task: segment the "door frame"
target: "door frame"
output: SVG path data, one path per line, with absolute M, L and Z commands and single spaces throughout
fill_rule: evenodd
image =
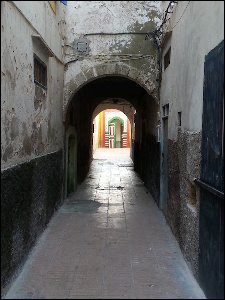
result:
M 122 125 L 124 130 L 124 121 L 121 117 L 117 116 L 116 116 L 112 118 L 108 121 L 108 128 L 111 124 L 111 126 L 114 125 L 114 148 L 116 148 L 116 133 L 117 127 L 116 122 L 118 119 L 120 123 L 120 127 L 121 141 L 121 148 L 123 148 L 122 146 L 123 132 L 121 131 L 122 127 L 121 129 Z M 110 133 L 110 130 L 109 131 Z

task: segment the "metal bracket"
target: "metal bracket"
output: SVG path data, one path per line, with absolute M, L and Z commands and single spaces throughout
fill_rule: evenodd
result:
M 204 182 L 198 178 L 195 178 L 194 181 L 197 185 L 213 194 L 219 197 L 220 198 L 224 198 L 224 192 L 220 191 L 212 186 Z
M 73 43 L 72 44 L 73 47 L 75 52 L 78 54 L 88 54 L 90 52 L 90 48 L 89 46 L 90 42 L 87 38 L 81 37 L 79 39 L 75 39 Z

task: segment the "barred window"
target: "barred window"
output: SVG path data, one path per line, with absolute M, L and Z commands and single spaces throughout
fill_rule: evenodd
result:
M 40 85 L 42 88 L 47 89 L 47 67 L 35 54 L 34 56 L 34 80 L 35 84 Z

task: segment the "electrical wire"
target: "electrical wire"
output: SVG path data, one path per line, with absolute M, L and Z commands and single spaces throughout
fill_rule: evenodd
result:
M 190 3 L 190 1 L 188 1 L 188 3 L 185 8 L 183 12 L 180 17 L 176 23 L 172 28 L 173 30 L 175 28 L 183 16 L 186 10 Z
M 88 33 L 83 35 L 83 36 L 87 36 L 100 35 L 129 35 L 127 34 L 135 35 L 139 34 L 141 35 L 145 35 L 148 33 L 146 32 L 117 32 L 113 33 L 105 32 L 99 32 L 97 33 Z
M 177 3 L 179 2 L 176 1 L 170 1 L 166 9 L 164 18 L 161 25 L 160 26 L 156 31 L 158 31 L 160 34 L 162 29 L 163 31 L 163 26 L 167 21 L 168 20 L 167 17 L 168 14 L 174 12 L 172 11 L 174 10 L 169 11 L 171 8 L 172 6 L 172 10 L 173 9 L 172 4 Z
M 138 56 L 136 57 L 141 56 L 141 57 L 145 54 L 135 53 L 137 54 L 131 53 L 122 53 L 124 54 L 120 53 L 122 54 L 116 53 L 118 54 L 113 53 L 109 53 L 107 54 L 103 54 L 91 55 L 91 57 L 106 56 L 126 56 L 124 57 L 128 56 L 130 57 L 134 56 Z M 65 46 L 67 46 L 73 49 L 75 49 L 77 48 L 72 46 L 69 44 L 65 44 Z M 82 59 L 83 55 L 81 55 L 77 54 L 78 57 L 79 55 Z M 147 54 L 144 56 L 152 56 L 148 54 Z M 85 56 L 88 56 L 88 55 L 85 54 Z M 67 55 L 69 55 L 68 53 Z M 90 54 L 89 56 L 90 57 Z
M 124 58 L 137 58 L 150 57 L 154 58 L 154 56 L 149 54 L 126 54 L 128 55 L 120 54 L 104 54 L 100 55 L 84 55 L 86 56 L 82 55 L 70 55 L 73 57 L 78 58 L 82 58 L 86 57 L 91 58 L 95 58 L 104 59 L 105 56 L 107 58 L 113 56 L 119 57 L 123 57 L 124 55 Z M 71 54 L 66 54 L 69 55 Z
M 156 45 L 159 52 L 159 46 L 160 42 L 159 39 L 163 32 L 163 26 L 168 20 L 167 18 L 168 14 L 172 13 L 173 11 L 173 4 L 178 3 L 177 1 L 170 1 L 166 9 L 164 17 L 161 25 L 157 29 L 152 32 L 147 32 L 149 33 L 143 32 L 127 32 L 107 33 L 102 32 L 96 33 L 90 33 L 84 34 L 84 36 L 103 35 L 119 35 L 136 34 L 145 35 L 145 39 L 149 38 L 153 38 L 155 45 L 156 43 Z M 137 54 L 121 54 L 123 55 L 115 54 L 110 54 L 110 56 L 129 56 L 129 58 L 121 58 L 117 60 L 102 59 L 101 57 L 102 62 L 111 62 L 126 61 L 133 60 L 142 59 L 150 57 L 154 57 L 151 55 L 143 55 L 137 56 Z M 75 59 L 72 60 L 67 62 L 66 65 L 70 63 L 78 60 L 84 58 L 84 56 L 82 55 L 78 56 L 77 55 Z M 91 58 L 100 59 L 100 55 L 101 56 L 108 56 L 103 54 L 101 55 L 100 54 L 96 56 L 91 56 Z M 73 48 L 76 48 L 68 44 L 64 45 Z M 158 63 L 160 66 L 160 58 L 158 58 Z M 86 59 L 88 56 L 90 59 L 90 56 L 85 55 Z M 178 23 L 181 18 L 180 18 L 177 23 Z M 191 2 L 189 1 L 188 5 Z M 185 13 L 183 12 L 182 16 Z
M 111 60 L 107 58 L 101 58 L 97 56 L 90 56 L 88 57 L 86 55 L 85 58 L 88 58 L 98 59 L 105 63 L 109 63 L 125 61 L 136 60 L 141 59 L 150 58 L 154 59 L 154 56 L 150 55 L 141 55 L 143 56 L 136 57 L 122 58 L 118 58 L 118 60 L 115 60 L 111 59 Z M 76 58 L 65 63 L 65 65 L 67 65 L 72 62 L 78 61 L 79 59 L 83 59 L 84 57 L 85 56 L 80 56 L 76 57 Z

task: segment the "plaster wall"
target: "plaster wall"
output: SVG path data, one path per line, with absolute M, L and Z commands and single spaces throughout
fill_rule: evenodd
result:
M 2 85 L 1 94 L 2 99 L 1 108 L 1 133 L 2 141 L 1 145 L 2 157 L 2 168 L 5 169 L 18 164 L 23 163 L 36 157 L 45 155 L 62 149 L 62 139 L 63 135 L 62 124 L 62 107 L 64 72 L 64 67 L 59 58 L 62 59 L 61 37 L 59 33 L 58 18 L 63 18 L 63 14 L 57 2 L 58 9 L 55 15 L 47 1 L 31 2 L 28 5 L 26 1 L 2 1 L 2 20 L 1 24 L 2 34 L 1 56 L 2 60 L 1 73 L 1 81 Z M 34 85 L 33 64 L 33 54 L 35 53 L 46 63 L 48 70 L 48 84 L 47 91 Z M 40 36 L 36 38 L 32 38 L 33 35 Z
M 12 1 L 15 6 L 21 13 L 33 29 L 39 34 L 40 34 L 54 54 L 59 60 L 63 60 L 63 53 L 62 42 L 65 37 L 65 15 L 66 7 L 60 1 L 56 1 L 56 12 L 53 11 L 48 1 L 32 1 L 27 4 L 27 1 Z
M 182 120 L 181 131 L 201 132 L 202 124 L 203 83 L 204 75 L 204 60 L 206 54 L 224 39 L 224 31 L 223 27 L 224 13 L 224 1 L 178 1 L 178 4 L 175 6 L 168 29 L 173 28 L 171 38 L 163 48 L 163 57 L 171 45 L 171 54 L 170 65 L 162 72 L 161 93 L 161 105 L 170 103 L 169 120 L 169 139 L 175 140 L 177 137 L 178 118 L 177 117 L 178 111 L 182 111 Z M 164 9 L 168 4 L 164 3 Z
M 173 10 L 170 20 L 167 25 L 167 31 L 172 33 L 163 41 L 162 46 L 163 66 L 164 64 L 164 56 L 171 46 L 171 52 L 170 63 L 166 69 L 163 68 L 161 87 L 161 116 L 163 116 L 163 105 L 169 104 L 168 125 L 168 187 L 164 186 L 161 181 L 161 190 L 168 189 L 167 209 L 165 213 L 168 221 L 175 235 L 178 240 L 185 258 L 193 273 L 198 279 L 199 270 L 199 189 L 194 182 L 194 178 L 200 178 L 202 121 L 203 99 L 204 69 L 205 56 L 224 39 L 224 31 L 223 27 L 224 13 L 224 2 L 220 1 L 178 1 Z M 181 127 L 178 123 L 178 112 L 181 112 Z M 164 11 L 170 1 L 162 2 Z

